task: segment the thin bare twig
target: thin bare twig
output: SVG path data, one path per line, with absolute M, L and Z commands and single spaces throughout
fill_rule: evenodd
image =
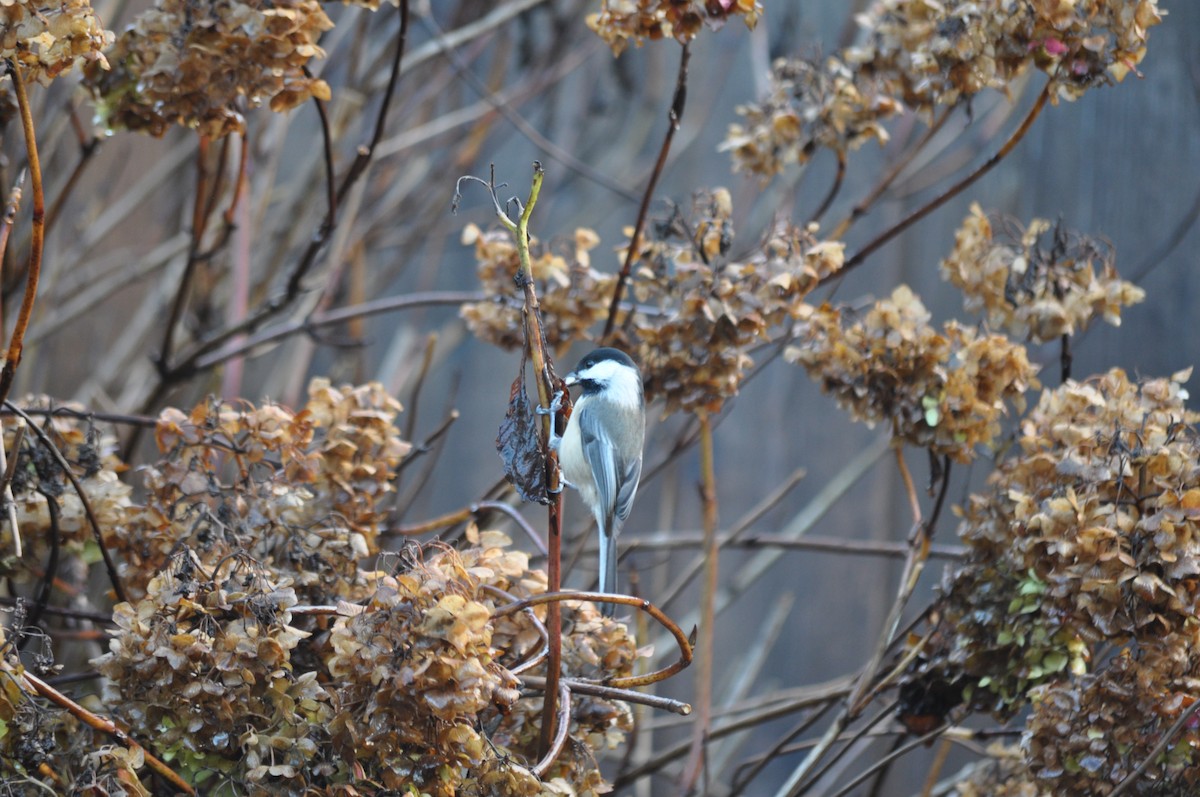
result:
M 387 529 L 382 536 L 417 536 L 459 524 L 485 513 L 493 511 L 499 511 L 509 516 L 535 545 L 543 556 L 548 556 L 548 551 L 545 543 L 524 517 L 513 507 L 501 501 L 481 501 L 418 524 Z
M 1135 769 L 1131 772 L 1110 792 L 1109 797 L 1119 797 L 1132 789 L 1151 764 L 1155 762 L 1175 737 L 1195 715 L 1200 709 L 1200 700 L 1196 700 L 1183 712 L 1169 728 L 1152 750 L 1147 754 Z
M 719 548 L 717 534 L 718 516 L 712 421 L 708 413 L 701 410 L 699 417 L 701 441 L 700 447 L 701 495 L 703 501 L 705 578 L 701 592 L 701 613 L 699 649 L 699 659 L 695 684 L 697 715 L 692 731 L 692 740 L 689 758 L 679 782 L 679 795 L 692 794 L 706 765 L 706 747 L 712 720 L 712 694 L 714 673 L 716 597 L 718 586 L 718 566 Z
M 638 704 L 671 712 L 681 716 L 689 716 L 692 712 L 691 705 L 668 697 L 640 692 L 628 689 L 623 689 L 564 676 L 560 682 L 569 687 L 572 693 L 584 694 L 605 699 Z M 528 675 L 522 675 L 521 680 L 529 688 L 545 690 L 546 681 L 544 677 Z
M 685 106 L 691 42 L 683 43 L 674 94 L 668 116 L 669 124 L 664 140 L 641 202 L 634 229 L 610 304 L 602 340 L 609 339 L 615 327 L 616 318 L 623 293 L 631 272 L 633 262 L 639 256 L 641 237 L 644 229 L 653 192 L 664 169 L 670 148 L 681 121 Z

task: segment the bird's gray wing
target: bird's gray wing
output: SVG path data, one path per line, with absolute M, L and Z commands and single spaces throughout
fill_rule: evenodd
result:
M 580 429 L 583 452 L 594 476 L 600 504 L 604 511 L 607 526 L 612 529 L 614 516 L 620 524 L 628 517 L 636 492 L 642 464 L 639 445 L 638 457 L 628 462 L 617 453 L 619 447 L 610 437 L 607 430 L 599 423 L 593 413 L 585 411 L 580 416 Z

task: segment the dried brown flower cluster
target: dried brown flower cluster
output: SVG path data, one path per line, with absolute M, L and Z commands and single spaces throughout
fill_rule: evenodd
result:
M 1122 79 L 1144 58 L 1148 28 L 1162 21 L 1155 0 L 1039 0 L 1030 3 L 1005 0 L 930 2 L 926 0 L 878 0 L 860 20 L 866 30 L 865 43 L 844 52 L 845 61 L 891 85 L 893 94 L 913 109 L 927 109 L 939 104 L 951 104 L 989 88 L 1001 89 L 1031 65 L 1044 70 L 1055 82 L 1056 96 L 1072 100 L 1092 86 Z
M 1010 227 L 999 235 L 977 204 L 957 232 L 954 252 L 940 264 L 943 277 L 964 292 L 966 310 L 982 314 L 991 327 L 1017 338 L 1043 342 L 1084 331 L 1097 317 L 1119 327 L 1121 308 L 1143 301 L 1145 291 L 1118 277 L 1111 247 L 1041 219 L 1034 219 L 1026 229 Z
M 971 705 L 1007 716 L 1032 701 L 1026 748 L 1031 772 L 1056 793 L 1103 794 L 1140 764 L 1191 700 L 1200 667 L 1200 641 L 1195 626 L 1200 594 L 1200 437 L 1193 425 L 1200 416 L 1184 407 L 1186 373 L 1136 386 L 1118 369 L 1084 383 L 1070 382 L 1044 395 L 1022 424 L 1018 450 L 1001 462 L 986 493 L 970 497 L 959 534 L 971 549 L 968 561 L 947 585 L 939 632 L 908 680 L 927 695 L 933 682 L 952 683 Z M 1168 746 L 1165 758 L 1153 760 L 1145 776 L 1147 784 L 1169 782 L 1194 792 L 1198 775 L 1193 754 L 1200 732 L 1189 726 Z
M 330 99 L 330 89 L 323 80 L 304 75 L 304 68 L 310 60 L 325 54 L 317 44 L 320 34 L 333 26 L 317 0 L 284 0 L 268 3 L 257 0 L 206 0 L 198 4 L 179 0 L 163 0 L 155 7 L 143 12 L 119 37 L 108 55 L 113 69 L 106 71 L 90 65 L 86 71 L 87 82 L 107 126 L 163 135 L 172 124 L 180 124 L 213 138 L 245 130 L 245 111 L 265 104 L 278 113 L 295 107 L 311 98 Z
M 692 40 L 705 25 L 714 28 L 722 26 L 730 17 L 740 16 L 748 27 L 752 30 L 763 10 L 758 0 L 602 0 L 601 12 L 589 15 L 587 23 L 618 55 L 626 48 L 631 40 L 639 46 L 647 39 L 655 40 L 671 37 L 683 44 Z
M 1037 784 L 1025 767 L 1023 756 L 1018 746 L 1007 746 L 995 743 L 986 748 L 987 757 L 981 760 L 953 784 L 953 791 L 948 793 L 953 797 L 1053 797 L 1053 793 L 1045 788 L 1044 784 Z
M 876 81 L 835 58 L 828 58 L 823 64 L 803 59 L 779 59 L 773 65 L 768 96 L 759 102 L 739 106 L 737 111 L 746 121 L 731 125 L 721 150 L 732 150 L 735 170 L 744 170 L 767 178 L 781 172 L 788 164 L 806 163 L 819 148 L 829 149 L 841 157 L 871 139 L 886 143 L 889 136 L 881 121 L 901 111 L 901 106 L 885 91 L 880 91 Z
M 290 660 L 296 646 L 310 634 L 292 626 L 290 610 L 297 602 L 295 590 L 274 582 L 268 572 L 248 557 L 231 556 L 206 568 L 193 551 L 183 547 L 166 570 L 150 580 L 145 597 L 134 604 L 120 603 L 113 612 L 117 628 L 110 643 L 110 652 L 92 662 L 107 679 L 102 696 L 127 726 L 155 742 L 155 747 L 190 782 L 199 784 L 212 777 L 237 773 L 261 792 L 266 781 L 281 791 L 296 792 L 304 787 L 303 773 L 312 764 L 332 713 L 327 695 L 314 672 L 296 673 Z
M 269 569 L 275 578 L 288 577 L 304 600 L 320 601 L 328 592 L 350 597 L 349 585 L 358 582 L 357 560 L 377 552 L 376 538 L 383 517 L 377 502 L 390 491 L 395 469 L 410 447 L 393 423 L 401 407 L 378 384 L 336 388 L 320 378 L 310 385 L 308 405 L 298 413 L 276 405 L 234 407 L 214 400 L 198 405 L 189 415 L 173 408 L 163 412 L 155 433 L 163 458 L 146 472 L 147 501 L 123 523 L 106 530 L 106 544 L 123 555 L 122 577 L 133 594 L 141 594 L 154 572 L 164 569 L 181 544 L 190 546 L 207 568 L 234 554 L 247 554 Z
M 619 313 L 614 344 L 627 351 L 641 364 L 647 398 L 663 397 L 668 411 L 717 408 L 736 392 L 752 360 L 745 350 L 768 340 L 768 332 L 792 320 L 800 312 L 804 297 L 823 279 L 839 271 L 843 261 L 843 244 L 816 239 L 815 231 L 781 223 L 772 230 L 765 244 L 743 261 L 732 261 L 728 256 L 733 240 L 731 197 L 725 189 L 696 193 L 688 216 L 677 211 L 642 238 L 629 283 L 631 296 L 637 303 L 632 312 Z M 533 273 L 539 281 L 539 297 L 548 344 L 558 350 L 588 338 L 596 324 L 606 318 L 617 277 L 592 270 L 588 253 L 599 241 L 589 229 L 576 231 L 573 265 L 547 251 L 534 252 Z M 464 240 L 475 245 L 481 279 L 494 300 L 465 306 L 463 313 L 472 331 L 483 339 L 512 350 L 523 345 L 521 308 L 514 299 L 513 279 L 518 267 L 516 251 L 507 232 L 484 233 L 469 225 Z
M 155 431 L 164 458 L 146 471 L 146 503 L 131 506 L 126 488 L 116 488 L 110 445 L 87 424 L 58 417 L 46 424 L 97 505 L 111 493 L 112 506 L 101 511 L 104 539 L 116 556 L 130 600 L 116 605 L 110 651 L 92 662 L 106 678 L 98 704 L 202 793 L 338 795 L 416 790 L 423 794 L 596 795 L 609 791 L 593 752 L 620 744 L 631 723 L 625 704 L 573 694 L 566 747 L 538 774 L 542 696 L 525 692 L 514 671 L 545 673 L 545 610 L 497 614 L 499 606 L 546 591 L 547 580 L 503 534 L 468 529 L 462 552 L 437 544 L 374 560 L 389 570 L 362 569 L 373 553 L 395 470 L 408 449 L 393 424 L 401 407 L 377 385 L 337 388 L 315 379 L 303 410 L 208 401 L 189 412 L 166 410 Z M 44 763 L 67 791 L 148 795 L 138 776 L 141 755 L 81 728 L 75 719 L 28 694 L 19 677 L 22 667 L 4 630 L 0 635 L 0 771 L 37 779 Z M 64 550 L 90 539 L 55 461 L 28 435 L 18 453 L 16 488 L 24 522 L 44 558 L 51 522 Z M 601 681 L 631 675 L 638 652 L 624 625 L 604 618 L 592 604 L 572 603 L 564 606 L 563 667 L 572 675 Z M 52 666 L 49 639 L 34 629 L 31 660 Z M 18 607 L 10 620 L 19 629 L 33 621 Z
M 423 793 L 445 797 L 466 793 L 526 795 L 556 794 L 555 779 L 582 795 L 604 792 L 606 784 L 586 750 L 615 736 L 618 740 L 630 726 L 627 709 L 605 700 L 573 698 L 572 741 L 542 782 L 529 769 L 537 754 L 542 701 L 519 701 L 518 682 L 509 670 L 539 655 L 545 640 L 526 614 L 492 618 L 493 611 L 512 597 L 545 591 L 544 575 L 529 573 L 526 555 L 506 549 L 503 534 L 483 533 L 479 547 L 459 553 L 448 549 L 416 564 L 412 571 L 384 579 L 361 615 L 339 619 L 330 636 L 328 665 L 331 676 L 344 685 L 335 690 L 336 719 L 330 727 L 334 748 L 366 767 L 385 788 L 400 789 L 415 786 Z M 611 677 L 631 672 L 636 649 L 622 626 L 602 619 L 593 607 L 589 605 L 564 610 L 564 659 L 566 670 L 588 677 Z M 489 717 L 487 739 L 478 724 Z M 606 651 L 603 661 L 592 652 L 595 646 Z
M 746 349 L 768 340 L 768 333 L 793 320 L 804 306 L 803 300 L 821 279 L 839 271 L 843 261 L 843 245 L 818 240 L 812 231 L 783 223 L 774 229 L 763 248 L 741 262 L 727 257 L 733 242 L 732 209 L 727 190 L 697 193 L 687 219 L 679 213 L 657 228 L 655 238 L 643 241 L 631 287 L 633 296 L 643 306 L 621 327 L 619 344 L 631 352 L 641 365 L 647 397 L 663 397 L 668 411 L 706 409 L 714 411 L 736 393 L 752 361 Z
M 599 244 L 599 237 L 590 229 L 580 228 L 575 231 L 572 244 L 566 247 L 540 246 L 535 238 L 531 243 L 530 261 L 544 320 L 544 332 L 551 349 L 559 350 L 584 337 L 590 328 L 606 317 L 607 306 L 602 297 L 612 294 L 617 277 L 592 269 L 590 251 Z M 463 305 L 461 314 L 473 334 L 498 346 L 514 350 L 523 345 L 521 305 L 514 301 L 514 281 L 520 266 L 517 250 L 509 233 L 501 229 L 484 231 L 472 224 L 463 229 L 462 243 L 475 247 L 478 277 L 491 300 Z M 566 249 L 561 255 L 556 249 Z
M 977 446 L 990 446 L 1000 431 L 1000 417 L 1006 413 L 1006 403 L 1023 412 L 1025 390 L 1037 386 L 1036 367 L 1029 363 L 1025 348 L 1000 335 L 982 335 L 951 320 L 940 332 L 929 325 L 930 313 L 907 286 L 901 286 L 888 298 L 876 302 L 861 321 L 847 324 L 841 311 L 828 305 L 808 309 L 797 329 L 801 342 L 785 350 L 786 359 L 800 364 L 857 419 L 872 423 L 886 421 L 896 438 L 963 462 L 971 460 Z
M 511 669 L 527 663 L 538 668 L 546 638 L 527 614 L 493 615 L 512 598 L 546 591 L 545 575 L 528 570 L 527 555 L 509 549 L 504 534 L 470 531 L 473 546 L 461 552 L 438 546 L 410 560 L 405 571 L 363 573 L 373 590 L 360 604 L 340 603 L 341 613 L 311 633 L 296 627 L 296 593 L 247 557 L 230 557 L 211 570 L 201 566 L 194 551 L 183 548 L 167 571 L 153 579 L 143 600 L 116 608 L 117 629 L 107 654 L 94 662 L 109 679 L 103 696 L 134 733 L 155 739 L 157 748 L 191 784 L 232 784 L 237 792 L 258 795 L 286 793 L 343 794 L 349 789 L 415 790 L 436 797 L 470 793 L 505 795 L 597 795 L 608 789 L 589 750 L 621 740 L 630 723 L 627 708 L 611 701 L 573 696 L 570 741 L 542 779 L 532 772 L 539 742 L 541 700 L 523 698 Z M 602 679 L 630 675 L 637 652 L 623 625 L 602 618 L 592 605 L 564 607 L 564 666 L 574 674 Z
M 114 34 L 104 29 L 87 0 L 62 0 L 57 4 L 46 6 L 23 0 L 6 0 L 0 3 L 0 59 L 11 59 L 19 65 L 26 79 L 47 81 L 83 62 L 91 62 L 96 69 L 108 69 L 108 64 L 102 51 L 112 43 Z
M 11 418 L 5 420 L 3 442 L 10 458 L 14 456 L 12 486 L 25 556 L 19 563 L 10 558 L 16 548 L 8 522 L 0 523 L 0 575 L 22 582 L 35 581 L 53 546 L 62 555 L 92 560 L 97 552 L 94 532 L 78 493 L 52 451 L 29 429 L 23 431 L 19 452 L 15 448 L 17 423 Z M 55 414 L 42 426 L 72 470 L 101 528 L 110 528 L 120 523 L 129 511 L 131 490 L 118 476 L 125 468 L 116 456 L 117 442 L 110 434 L 103 434 L 91 422 L 64 414 Z M 20 403 L 27 410 L 72 409 L 68 406 L 44 398 L 27 398 Z

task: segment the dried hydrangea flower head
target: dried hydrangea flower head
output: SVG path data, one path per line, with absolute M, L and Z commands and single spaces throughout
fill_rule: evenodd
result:
M 590 251 L 599 244 L 599 236 L 589 228 L 575 229 L 572 241 L 541 246 L 536 239 L 531 240 L 531 269 L 543 313 L 546 342 L 553 350 L 561 351 L 574 342 L 585 338 L 588 330 L 606 317 L 607 307 L 599 297 L 612 294 L 616 281 L 615 275 L 602 273 L 592 268 Z M 522 307 L 512 299 L 513 281 L 519 270 L 518 254 L 510 234 L 503 229 L 482 230 L 471 223 L 463 230 L 462 243 L 474 247 L 479 280 L 490 299 L 462 305 L 461 314 L 471 332 L 481 339 L 510 350 L 523 346 Z
M 832 57 L 821 63 L 804 59 L 778 59 L 772 67 L 769 94 L 760 101 L 739 106 L 736 111 L 745 121 L 731 125 L 720 149 L 732 151 L 735 171 L 746 171 L 768 178 L 783 171 L 787 165 L 806 163 L 819 148 L 830 149 L 841 158 L 872 138 L 882 145 L 888 141 L 888 133 L 881 122 L 901 111 L 901 106 L 871 78 Z
M 971 461 L 978 446 L 991 446 L 1001 431 L 1000 420 L 1009 404 L 1019 412 L 1024 410 L 1024 392 L 1037 385 L 1036 368 L 1028 360 L 1025 348 L 1000 335 L 985 335 L 951 321 L 939 332 L 929 324 L 930 314 L 911 290 L 902 284 L 889 298 L 877 301 L 861 320 L 851 322 L 843 318 L 845 312 L 827 305 L 808 307 L 797 328 L 799 343 L 785 350 L 785 358 L 801 365 L 858 420 L 889 423 L 896 438 L 961 462 Z
M 954 0 L 877 0 L 860 19 L 864 42 L 847 50 L 842 57 L 855 68 L 890 85 L 892 94 L 911 108 L 926 111 L 937 105 L 950 105 L 990 88 L 1001 90 L 1031 66 L 1045 71 L 1055 83 L 1053 96 L 1072 100 L 1094 86 L 1121 80 L 1144 58 L 1148 28 L 1162 21 L 1155 0 L 1037 0 L 1033 2 Z
M 763 7 L 757 0 L 602 0 L 601 11 L 590 15 L 586 23 L 619 55 L 632 40 L 638 47 L 647 39 L 674 38 L 682 44 L 691 41 L 704 26 L 719 28 L 731 17 L 740 16 L 748 28 L 754 29 Z
M 245 111 L 265 104 L 278 113 L 293 108 L 312 98 L 330 99 L 330 88 L 323 80 L 306 75 L 304 69 L 311 59 L 324 56 L 317 39 L 333 25 L 316 0 L 282 0 L 268 4 L 259 0 L 205 0 L 197 4 L 179 0 L 163 0 L 143 13 L 120 35 L 109 55 L 113 69 L 86 68 L 86 81 L 98 105 L 99 115 L 107 126 L 163 135 L 172 124 L 180 124 L 213 139 L 245 130 Z
M 0 5 L 0 59 L 10 59 L 19 65 L 26 79 L 46 82 L 81 63 L 90 63 L 97 69 L 108 69 L 108 64 L 103 51 L 113 43 L 113 34 L 103 29 L 88 0 L 67 0 L 47 6 L 23 0 L 4 0 Z
M 905 678 L 902 695 L 927 696 L 952 686 L 959 701 L 1007 718 L 1032 703 L 1026 746 L 1032 772 L 1056 794 L 1103 793 L 1145 759 L 1190 700 L 1200 665 L 1200 640 L 1194 626 L 1200 600 L 1200 439 L 1195 425 L 1200 415 L 1185 408 L 1187 372 L 1137 385 L 1117 369 L 1083 382 L 1070 381 L 1044 394 L 1022 423 L 1017 446 L 1000 462 L 985 491 L 969 497 L 958 533 L 970 550 L 964 563 L 947 577 L 937 631 Z M 1185 728 L 1148 770 L 1149 780 L 1182 784 L 1185 794 L 1197 788 L 1197 772 L 1192 759 L 1200 734 L 1194 726 Z
M 1143 301 L 1144 290 L 1119 278 L 1115 268 L 1115 256 L 1111 246 L 1038 218 L 1023 229 L 1014 223 L 1004 224 L 999 233 L 976 203 L 956 234 L 955 250 L 941 263 L 942 276 L 964 292 L 966 311 L 982 314 L 989 325 L 1020 339 L 1045 342 L 1084 331 L 1097 318 L 1119 327 L 1121 308 Z

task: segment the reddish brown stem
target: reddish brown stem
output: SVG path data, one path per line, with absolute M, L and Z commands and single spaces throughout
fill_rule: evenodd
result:
M 654 190 L 663 171 L 674 136 L 679 127 L 686 101 L 686 91 L 690 53 L 690 42 L 683 45 L 675 90 L 669 114 L 669 125 L 654 168 L 642 199 L 634 229 L 622 268 L 620 272 L 610 305 L 602 339 L 609 339 L 614 329 L 619 305 L 631 272 L 632 265 L 639 253 L 641 238 Z
M 42 178 L 33 121 L 23 77 L 18 64 L 13 61 L 8 61 L 9 68 L 22 122 L 33 195 L 30 250 L 26 279 L 26 288 L 0 376 L 0 405 L 9 394 L 22 353 L 23 340 L 31 317 L 39 281 L 44 243 L 45 214 Z
M 116 742 L 133 750 L 141 750 L 145 763 L 156 773 L 165 779 L 175 788 L 189 795 L 196 795 L 195 790 L 177 773 L 134 740 L 113 722 L 86 709 L 34 675 L 26 671 L 21 674 L 27 688 L 64 709 L 88 726 L 112 737 Z
M 1052 92 L 1053 80 L 1048 80 L 1030 111 L 1017 129 L 993 156 L 944 192 L 880 234 L 847 260 L 840 270 L 822 279 L 821 284 L 838 278 L 860 264 L 881 247 L 960 193 L 982 177 L 1008 155 L 1028 132 L 1043 109 Z

